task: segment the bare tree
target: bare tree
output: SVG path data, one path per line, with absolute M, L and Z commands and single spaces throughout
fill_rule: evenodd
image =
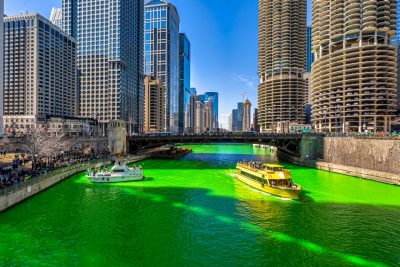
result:
M 53 158 L 59 155 L 64 151 L 68 150 L 70 146 L 70 140 L 63 134 L 51 134 L 44 130 L 35 128 L 23 137 L 22 148 L 31 156 L 32 160 L 32 168 L 36 170 L 37 160 L 41 158 Z

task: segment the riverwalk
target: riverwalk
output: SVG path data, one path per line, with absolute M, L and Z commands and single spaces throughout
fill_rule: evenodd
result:
M 90 168 L 93 168 L 100 164 L 103 165 L 111 164 L 111 160 L 107 159 L 97 160 L 85 163 L 82 163 L 67 167 L 58 169 L 34 178 L 28 180 L 11 187 L 5 189 L 0 192 L 0 212 L 1 212 L 33 196 L 41 192 L 66 179 L 77 173 L 84 171 Z M 141 161 L 149 157 L 145 155 L 140 156 L 130 156 L 123 159 L 115 159 L 118 161 L 123 161 L 127 163 L 127 164 Z

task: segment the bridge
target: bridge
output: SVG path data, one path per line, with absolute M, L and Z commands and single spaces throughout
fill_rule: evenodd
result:
M 262 144 L 276 147 L 278 150 L 278 154 L 283 154 L 292 157 L 300 158 L 304 154 L 302 150 L 302 145 L 304 138 L 304 136 L 300 134 L 248 134 L 245 133 L 241 134 L 222 134 L 200 135 L 166 135 L 162 136 L 156 135 L 143 135 L 127 137 L 127 152 L 133 154 L 141 150 L 157 147 L 169 144 L 199 144 L 222 143 Z

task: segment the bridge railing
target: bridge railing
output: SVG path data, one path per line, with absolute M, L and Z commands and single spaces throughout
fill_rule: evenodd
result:
M 161 138 L 165 139 L 178 138 L 278 138 L 299 139 L 305 136 L 324 136 L 320 134 L 286 134 L 264 133 L 222 133 L 218 134 L 214 133 L 212 134 L 179 134 L 169 135 L 147 134 L 131 136 L 130 139 L 142 139 Z

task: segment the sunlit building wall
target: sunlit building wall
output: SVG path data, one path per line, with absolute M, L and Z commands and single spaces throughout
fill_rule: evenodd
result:
M 63 28 L 62 12 L 62 8 L 59 8 L 53 7 L 51 12 L 50 19 L 51 22 L 61 29 Z
M 179 131 L 179 41 L 179 28 L 180 20 L 178 12 L 174 5 L 164 0 L 152 0 L 145 4 L 145 73 L 158 79 L 163 83 L 166 89 L 165 112 L 165 117 L 166 131 L 175 133 Z
M 143 1 L 117 0 L 62 0 L 63 12 L 63 27 L 66 32 L 78 40 L 78 54 L 77 59 L 80 76 L 80 116 L 98 119 L 105 134 L 110 120 L 125 120 L 129 134 L 143 131 L 144 89 L 143 40 L 144 36 L 143 31 Z
M 49 116 L 60 117 L 73 117 L 77 115 L 78 93 L 76 86 L 77 76 L 76 55 L 77 47 L 76 40 L 68 35 L 47 19 L 36 13 L 5 17 L 4 22 L 4 90 L 3 95 L 4 125 L 7 133 L 25 133 L 45 122 Z
M 312 121 L 317 132 L 339 132 L 390 131 L 390 125 L 396 109 L 397 85 L 397 60 L 396 47 L 391 44 L 396 32 L 396 0 L 378 1 L 367 1 L 357 0 L 349 1 L 341 0 L 337 1 L 313 0 L 312 12 L 313 48 L 315 59 L 313 66 L 311 84 L 311 99 L 313 111 Z
M 259 54 L 258 61 L 260 82 L 258 92 L 259 123 L 262 132 L 274 131 L 274 126 L 278 122 L 286 121 L 290 122 L 303 123 L 305 119 L 306 80 L 304 78 L 304 74 L 306 67 L 306 35 L 307 31 L 306 26 L 306 0 L 295 1 L 277 0 L 259 0 L 259 25 L 258 29 L 259 37 L 258 48 Z
M 180 73 L 179 92 L 179 132 L 185 132 L 190 126 L 189 118 L 190 114 L 190 98 L 191 94 L 190 89 L 190 68 L 191 50 L 191 46 L 190 42 L 188 38 L 185 33 L 180 33 L 179 58 L 179 62 L 180 66 L 179 69 Z

